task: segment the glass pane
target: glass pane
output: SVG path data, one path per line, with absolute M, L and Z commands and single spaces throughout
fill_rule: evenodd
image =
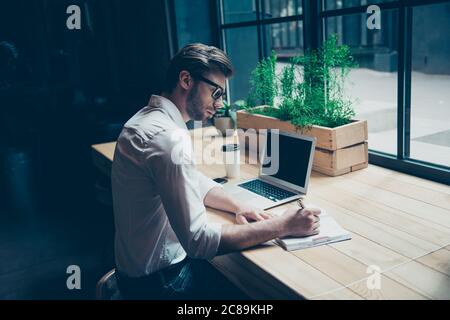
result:
M 206 13 L 210 12 L 210 5 L 209 0 L 199 0 L 195 1 L 185 0 L 175 0 L 175 7 L 176 23 L 178 43 L 178 47 L 181 48 L 187 44 L 197 42 L 213 45 L 213 37 L 210 19 L 211 19 L 210 14 L 197 15 L 198 12 L 202 12 Z M 196 15 L 196 20 L 191 18 Z
M 234 23 L 246 21 L 252 21 L 257 19 L 255 1 L 253 0 L 223 0 L 223 15 L 225 24 L 230 23 Z
M 290 16 L 302 14 L 302 0 L 263 0 L 262 2 L 264 6 L 264 10 L 265 14 L 261 18 L 265 19 Z
M 397 154 L 397 36 L 397 10 L 382 10 L 381 15 L 381 29 L 369 30 L 366 25 L 366 13 L 327 18 L 325 21 L 326 35 L 337 34 L 340 42 L 350 46 L 352 54 L 359 66 L 351 70 L 347 81 L 346 94 L 355 101 L 356 119 L 364 119 L 368 121 L 369 137 L 368 143 L 370 149 L 384 152 L 395 155 Z
M 235 71 L 235 75 L 229 80 L 231 102 L 241 99 L 246 99 L 250 88 L 249 78 L 251 71 L 255 68 L 258 61 L 258 53 L 257 30 L 255 26 L 251 27 L 227 29 L 225 32 L 226 50 L 233 64 Z
M 303 54 L 303 26 L 302 21 L 292 21 L 294 22 L 289 22 L 264 25 L 263 28 L 263 34 L 265 35 L 266 55 L 269 55 L 272 50 L 276 52 L 280 60 L 289 58 L 293 56 Z
M 413 9 L 412 44 L 412 69 L 411 92 L 411 128 L 410 157 L 421 160 L 450 167 L 450 42 L 450 2 L 427 6 L 418 6 Z
M 380 3 L 390 2 L 394 2 L 397 0 L 326 0 L 325 3 L 325 10 L 341 9 L 342 8 L 355 7 L 368 5 Z

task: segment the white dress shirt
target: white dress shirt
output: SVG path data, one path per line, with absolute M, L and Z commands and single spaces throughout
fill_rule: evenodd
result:
M 169 99 L 154 95 L 150 98 L 149 105 L 137 112 L 125 125 L 117 141 L 111 175 L 115 224 L 115 256 L 117 269 L 131 277 L 147 275 L 183 260 L 187 256 L 198 258 L 211 259 L 216 255 L 221 235 L 221 224 L 207 222 L 206 212 L 203 200 L 209 190 L 219 185 L 196 170 L 189 132 L 177 107 Z

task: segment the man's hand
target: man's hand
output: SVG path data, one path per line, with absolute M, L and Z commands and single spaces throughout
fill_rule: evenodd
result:
M 219 255 L 241 250 L 279 237 L 280 238 L 288 236 L 306 236 L 319 233 L 319 219 L 320 209 L 307 208 L 300 210 L 297 208 L 287 210 L 280 216 L 275 216 L 268 221 L 264 216 L 268 217 L 267 213 L 262 213 L 260 209 L 242 207 L 236 218 L 241 225 L 226 224 L 222 226 L 222 232 L 221 239 L 218 251 Z M 246 216 L 252 216 L 256 213 L 255 217 L 259 216 L 258 220 L 264 220 L 253 224 L 249 224 Z
M 238 208 L 235 213 L 236 215 L 236 222 L 239 224 L 248 224 L 249 222 L 260 221 L 261 221 L 272 218 L 271 214 L 266 213 L 261 209 L 245 205 L 239 205 Z
M 286 220 L 285 221 L 284 236 L 295 236 L 299 237 L 319 234 L 320 221 L 320 217 L 321 210 L 316 208 L 307 208 L 303 209 L 287 209 L 283 216 Z

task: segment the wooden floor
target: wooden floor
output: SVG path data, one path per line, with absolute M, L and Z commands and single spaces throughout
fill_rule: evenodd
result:
M 242 252 L 214 258 L 213 264 L 251 297 L 258 298 L 354 299 L 450 299 L 450 187 L 372 165 L 367 168 L 338 177 L 329 177 L 316 173 L 312 174 L 306 202 L 324 209 L 352 234 L 352 240 L 289 253 L 274 245 L 261 246 Z M 232 218 L 226 213 L 210 210 L 210 220 L 232 223 Z M 380 289 L 369 288 L 367 279 L 372 279 L 373 274 L 367 271 L 380 270 Z M 213 177 L 223 176 L 223 169 L 200 166 L 200 170 Z M 257 172 L 255 166 L 246 166 L 241 169 L 243 178 L 252 176 Z

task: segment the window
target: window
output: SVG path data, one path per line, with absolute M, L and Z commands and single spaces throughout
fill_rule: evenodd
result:
M 450 2 L 432 5 L 415 7 L 412 9 L 411 60 L 411 119 L 409 157 L 415 159 L 450 167 L 450 32 Z
M 276 52 L 280 61 L 295 55 L 299 55 L 303 53 L 303 28 L 302 21 L 290 21 L 292 22 L 277 23 L 265 25 L 262 26 L 264 44 L 268 53 L 272 51 Z
M 222 9 L 223 15 L 223 22 L 227 24 L 232 23 L 237 23 L 247 21 L 253 21 L 257 19 L 257 15 L 255 2 L 252 0 L 222 0 L 223 11 Z
M 450 0 L 392 0 L 216 0 L 221 19 L 218 26 L 222 45 L 230 55 L 237 70 L 236 79 L 231 79 L 230 90 L 231 100 L 245 98 L 249 87 L 248 76 L 258 60 L 270 55 L 270 51 L 275 51 L 279 58 L 279 68 L 290 57 L 303 53 L 305 49 L 313 49 L 332 34 L 337 34 L 341 43 L 349 46 L 359 66 L 350 72 L 347 94 L 357 100 L 356 113 L 357 118 L 368 120 L 369 132 L 369 162 L 448 184 L 450 178 L 450 43 Z M 375 4 L 380 8 L 381 20 L 381 29 L 368 29 L 366 21 L 372 13 L 367 13 L 368 6 Z
M 292 56 L 302 54 L 304 46 L 303 41 L 302 4 L 302 0 L 222 0 L 217 3 L 221 9 L 221 20 L 220 27 L 223 39 L 223 45 L 232 60 L 237 71 L 235 75 L 230 81 L 230 101 L 246 98 L 250 88 L 249 79 L 251 71 L 255 68 L 257 62 L 262 58 L 269 55 L 274 50 L 277 54 L 280 62 L 279 67 Z
M 356 119 L 364 119 L 368 121 L 369 137 L 369 149 L 376 150 L 395 155 L 397 154 L 397 85 L 398 81 L 397 64 L 398 59 L 397 40 L 397 33 L 398 17 L 397 10 L 382 10 L 381 14 L 382 28 L 370 30 L 366 27 L 367 13 L 362 13 L 328 17 L 323 20 L 326 36 L 337 33 L 340 44 L 345 44 L 349 46 L 358 66 L 350 71 L 346 92 L 355 103 Z
M 264 0 L 262 3 L 263 9 L 261 10 L 265 13 L 262 17 L 263 19 L 267 19 L 280 17 L 284 17 L 298 15 L 302 14 L 302 0 Z
M 258 52 L 257 29 L 254 25 L 249 27 L 227 29 L 225 32 L 225 38 L 227 39 L 226 46 L 226 50 L 231 60 L 236 71 L 235 75 L 229 80 L 229 92 L 231 101 L 235 101 L 241 99 L 245 99 L 250 89 L 249 77 L 251 72 L 256 66 L 259 59 Z
M 209 0 L 198 0 L 194 1 L 188 0 L 172 0 L 174 8 L 174 16 L 171 20 L 172 24 L 172 28 L 176 29 L 176 39 L 171 39 L 175 41 L 174 47 L 174 51 L 178 51 L 178 49 L 183 47 L 189 43 L 200 42 L 211 45 L 215 44 L 213 32 L 210 27 L 212 19 L 211 18 L 211 4 Z M 198 12 L 204 13 L 199 16 Z

